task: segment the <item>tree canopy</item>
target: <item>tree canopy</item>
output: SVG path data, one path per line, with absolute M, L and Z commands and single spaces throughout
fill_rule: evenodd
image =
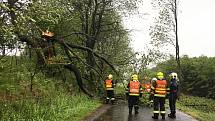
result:
M 124 66 L 130 64 L 130 57 L 133 56 L 133 50 L 129 47 L 130 40 L 128 36 L 128 32 L 123 27 L 121 18 L 123 14 L 129 13 L 135 10 L 138 1 L 128 0 L 119 0 L 115 1 L 109 0 L 48 0 L 44 1 L 38 0 L 28 0 L 24 1 L 18 0 L 7 0 L 0 3 L 1 8 L 0 15 L 1 23 L 2 27 L 0 29 L 1 45 L 2 59 L 9 50 L 19 50 L 22 52 L 21 56 L 28 54 L 30 58 L 34 55 L 39 65 L 35 67 L 40 69 L 38 70 L 50 69 L 50 65 L 61 65 L 60 68 L 68 69 L 74 73 L 79 86 L 86 94 L 91 95 L 97 93 L 102 86 L 103 80 L 106 75 L 110 73 L 114 73 L 115 77 L 121 77 L 123 72 L 129 69 L 129 67 Z M 54 36 L 45 36 L 49 34 Z

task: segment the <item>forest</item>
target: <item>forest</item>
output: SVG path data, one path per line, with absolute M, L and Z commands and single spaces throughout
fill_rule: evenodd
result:
M 215 99 L 215 90 L 214 83 L 215 79 L 214 75 L 215 71 L 215 58 L 213 57 L 202 56 L 198 57 L 190 57 L 186 55 L 185 55 L 180 59 L 181 61 L 181 67 L 182 79 L 180 80 L 181 88 L 182 92 L 188 95 L 189 95 L 204 97 Z M 179 73 L 179 71 L 177 71 L 177 65 L 173 57 L 168 60 L 164 62 L 158 64 L 153 70 L 161 70 L 165 72 L 166 72 L 167 75 L 172 72 L 176 72 Z

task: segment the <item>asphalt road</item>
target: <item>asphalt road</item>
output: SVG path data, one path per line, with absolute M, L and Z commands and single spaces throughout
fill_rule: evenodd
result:
M 160 116 L 159 119 L 153 119 L 151 118 L 153 110 L 152 108 L 140 106 L 139 112 L 140 113 L 135 115 L 134 113 L 134 111 L 132 115 L 129 115 L 128 112 L 128 108 L 126 103 L 119 103 L 121 104 L 114 105 L 107 109 L 104 113 L 100 114 L 98 114 L 97 118 L 91 119 L 91 121 L 163 121 L 165 120 L 160 119 L 162 118 Z M 166 116 L 166 117 L 165 121 L 191 121 L 197 121 L 197 120 L 186 114 L 178 110 L 177 109 L 176 118 L 177 119 L 172 119 L 167 117 L 167 113 Z M 168 109 L 167 112 L 168 113 L 169 113 Z

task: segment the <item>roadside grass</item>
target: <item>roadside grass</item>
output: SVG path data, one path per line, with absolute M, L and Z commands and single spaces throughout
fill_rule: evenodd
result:
M 180 101 L 178 101 L 177 106 L 177 108 L 192 116 L 201 121 L 214 121 L 215 119 L 215 100 L 209 99 L 202 97 L 197 97 L 191 96 L 183 95 L 180 97 Z
M 72 95 L 74 96 L 63 94 L 57 94 L 53 97 L 45 98 L 39 100 L 33 99 L 22 100 L 14 101 L 1 101 L 0 104 L 0 120 L 30 120 L 47 121 L 45 120 L 54 121 L 78 121 L 100 106 L 101 104 L 99 101 L 93 100 L 85 96 L 80 94 L 78 95 Z
M 71 83 L 71 77 L 66 77 L 70 79 L 63 83 L 59 78 L 53 77 L 52 78 L 45 76 L 42 72 L 38 71 L 35 75 L 31 83 L 30 79 L 35 69 L 34 63 L 30 61 L 22 60 L 18 61 L 18 65 L 13 57 L 6 57 L 0 60 L 0 121 L 24 121 L 22 120 L 31 121 L 80 121 L 84 118 L 94 110 L 98 108 L 101 104 L 99 100 L 95 100 L 91 98 L 89 98 L 85 95 L 80 93 L 76 86 Z M 21 59 L 18 56 L 17 59 Z M 30 89 L 32 84 L 32 90 Z

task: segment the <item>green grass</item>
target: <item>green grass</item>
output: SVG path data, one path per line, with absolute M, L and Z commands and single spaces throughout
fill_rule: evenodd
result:
M 30 60 L 19 60 L 17 65 L 15 63 L 15 59 L 10 59 L 13 57 L 6 57 L 0 61 L 0 121 L 21 121 L 25 120 L 36 121 L 79 121 L 101 105 L 100 101 L 91 99 L 84 95 L 79 93 L 76 85 L 72 86 L 71 77 L 66 78 L 70 79 L 63 83 L 62 80 L 55 77 L 46 76 L 40 71 L 35 75 L 32 82 L 33 86 L 32 90 L 30 92 L 30 75 L 34 72 L 35 64 Z M 71 88 L 73 90 L 67 90 Z
M 183 95 L 180 97 L 180 101 L 178 101 L 177 106 L 177 108 L 189 114 L 197 119 L 201 121 L 213 121 L 215 118 L 215 100 L 205 98 L 201 97 L 187 96 Z
M 64 94 L 56 94 L 54 97 L 46 98 L 38 100 L 34 99 L 22 100 L 9 102 L 5 101 L 6 102 L 0 102 L 0 120 L 27 120 L 44 121 L 48 121 L 46 120 L 53 121 L 78 121 L 100 106 L 102 104 L 98 101 L 94 100 L 88 98 L 88 97 L 81 95 L 76 95 L 72 96 Z

